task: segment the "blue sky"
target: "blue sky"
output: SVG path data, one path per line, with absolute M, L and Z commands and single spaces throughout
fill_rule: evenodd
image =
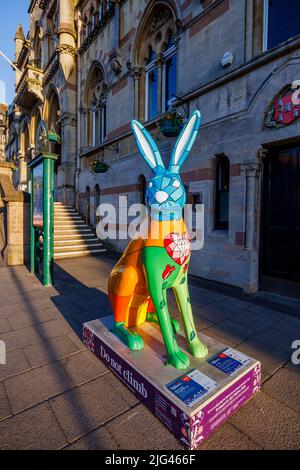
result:
M 23 27 L 25 37 L 29 26 L 29 16 L 27 12 L 30 0 L 1 0 L 2 5 L 0 12 L 0 50 L 8 56 L 10 60 L 14 61 L 14 37 L 16 29 L 19 23 L 21 23 Z M 14 95 L 14 72 L 9 64 L 0 55 L 0 102 L 4 102 L 11 103 Z

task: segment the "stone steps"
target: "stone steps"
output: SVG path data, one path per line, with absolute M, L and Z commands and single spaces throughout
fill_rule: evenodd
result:
M 87 226 L 85 222 L 79 214 L 70 206 L 65 206 L 61 203 L 54 203 L 54 259 L 60 259 L 69 258 L 92 255 L 98 255 L 106 251 L 101 242 L 97 238 L 91 228 Z

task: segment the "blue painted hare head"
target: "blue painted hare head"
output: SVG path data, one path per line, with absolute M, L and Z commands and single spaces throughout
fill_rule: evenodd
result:
M 161 220 L 180 219 L 182 216 L 182 210 L 186 201 L 186 193 L 179 174 L 182 165 L 190 151 L 197 135 L 201 121 L 201 113 L 197 110 L 192 113 L 190 118 L 184 127 L 174 147 L 168 168 L 166 169 L 157 146 L 152 137 L 139 121 L 133 120 L 131 124 L 138 148 L 142 156 L 153 172 L 154 176 L 148 183 L 146 194 L 146 202 L 151 210 L 151 216 L 156 219 Z

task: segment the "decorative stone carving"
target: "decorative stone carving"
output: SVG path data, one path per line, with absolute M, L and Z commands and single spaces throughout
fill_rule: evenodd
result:
M 48 83 L 55 74 L 59 68 L 59 59 L 57 53 L 56 53 L 50 66 L 49 71 L 47 68 L 47 71 L 45 73 L 43 83 L 44 86 Z
M 162 26 L 170 20 L 171 16 L 171 11 L 167 8 L 162 8 L 157 11 L 153 17 L 148 31 L 148 35 L 151 36 L 157 32 Z
M 63 127 L 67 126 L 65 125 L 76 126 L 77 121 L 77 117 L 75 114 L 68 112 L 64 112 L 61 116 L 59 121 L 62 127 Z
M 60 55 L 62 53 L 66 53 L 74 57 L 76 56 L 76 50 L 73 46 L 66 44 L 61 44 L 57 47 L 57 51 Z
M 110 65 L 115 75 L 117 75 L 121 72 L 122 68 L 121 59 L 121 54 L 119 49 L 117 48 L 111 52 L 109 59 Z

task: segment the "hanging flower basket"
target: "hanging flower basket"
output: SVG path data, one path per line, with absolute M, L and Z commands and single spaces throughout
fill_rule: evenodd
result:
M 92 174 L 106 173 L 110 167 L 106 162 L 102 161 L 94 160 L 96 161 L 91 162 L 89 166 L 89 169 Z
M 183 126 L 183 118 L 181 114 L 174 111 L 171 112 L 168 112 L 163 115 L 157 122 L 157 126 L 160 131 L 164 136 L 169 137 L 174 137 L 178 136 Z

